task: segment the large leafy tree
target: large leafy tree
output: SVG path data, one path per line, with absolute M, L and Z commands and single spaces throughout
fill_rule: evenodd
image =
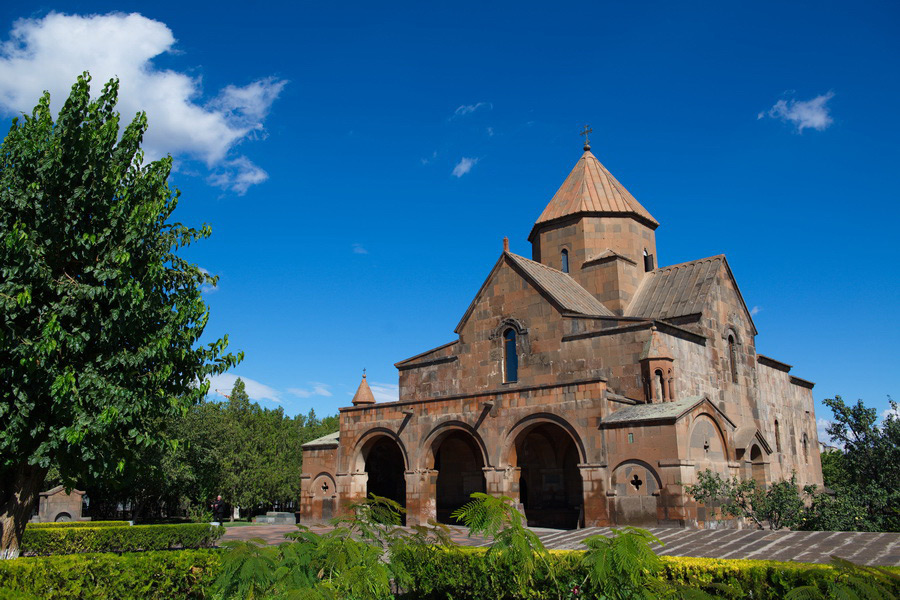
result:
M 145 164 L 140 146 L 148 121 L 141 112 L 120 132 L 119 116 L 115 111 L 119 82 L 109 81 L 95 102 L 91 99 L 88 73 L 79 78 L 54 122 L 47 92 L 30 115 L 14 120 L 0 150 L 0 388 L 0 554 L 16 557 L 21 536 L 50 464 L 58 465 L 60 478 L 69 485 L 123 469 L 137 451 L 164 441 L 155 423 L 178 417 L 207 394 L 207 377 L 221 373 L 241 359 L 225 352 L 227 336 L 203 346 L 198 342 L 208 320 L 208 309 L 201 296 L 200 287 L 215 280 L 177 254 L 184 247 L 211 234 L 208 226 L 194 229 L 170 220 L 180 195 L 167 184 L 172 165 L 171 157 Z

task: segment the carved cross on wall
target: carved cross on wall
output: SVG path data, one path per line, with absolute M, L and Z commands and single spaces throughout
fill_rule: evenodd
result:
M 710 444 L 708 440 L 707 439 L 704 443 L 703 448 L 705 452 L 709 452 L 710 446 Z
M 322 492 L 327 492 L 329 488 L 329 486 L 327 482 L 323 482 L 321 489 L 324 491 Z
M 634 474 L 633 479 L 629 482 L 636 488 L 634 489 L 639 490 L 643 482 L 639 477 L 637 474 Z

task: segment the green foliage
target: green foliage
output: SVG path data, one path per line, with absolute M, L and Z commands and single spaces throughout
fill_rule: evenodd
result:
M 861 566 L 833 556 L 833 563 L 837 570 L 835 577 L 793 589 L 785 596 L 786 600 L 827 600 L 831 598 L 844 598 L 856 600 L 880 600 L 896 598 L 896 593 L 900 588 L 900 575 L 883 568 Z
M 122 527 L 129 526 L 129 521 L 70 521 L 68 522 L 29 523 L 25 526 L 28 529 L 66 528 L 79 527 Z
M 742 480 L 736 477 L 724 478 L 719 474 L 708 469 L 697 474 L 697 484 L 684 486 L 685 492 L 690 495 L 698 502 L 714 507 L 718 507 L 723 515 L 727 516 L 750 519 L 762 530 L 766 522 L 770 529 L 776 530 L 786 527 L 796 528 L 804 519 L 805 511 L 803 499 L 797 486 L 795 473 L 790 480 L 773 483 L 767 488 L 761 487 L 754 479 Z
M 0 561 L 0 590 L 6 590 L 7 596 L 0 593 L 0 598 L 20 599 L 29 598 L 48 600 L 161 600 L 210 598 L 209 591 L 220 568 L 218 550 L 184 550 L 180 551 L 144 552 L 129 554 L 85 554 L 29 558 Z
M 128 552 L 142 550 L 163 550 L 177 547 L 186 548 L 204 548 L 212 546 L 224 533 L 224 527 L 214 527 L 208 524 L 181 524 L 177 525 L 143 525 L 128 527 L 28 528 L 22 538 L 21 549 L 23 554 L 47 555 L 94 552 Z
M 599 535 L 587 538 L 584 542 L 589 548 L 584 557 L 584 564 L 589 569 L 588 580 L 608 599 L 653 598 L 654 583 L 658 583 L 657 576 L 662 567 L 661 561 L 651 548 L 651 544 L 663 545 L 658 539 L 647 531 L 631 527 L 620 529 L 613 529 L 610 537 Z
M 32 113 L 14 121 L 0 148 L 0 382 L 0 519 L 15 518 L 18 533 L 23 510 L 16 499 L 21 493 L 29 504 L 51 464 L 57 465 L 62 482 L 72 485 L 124 470 L 147 448 L 166 444 L 157 424 L 180 416 L 207 394 L 207 377 L 223 373 L 241 358 L 225 352 L 227 337 L 200 345 L 209 314 L 200 287 L 216 280 L 178 254 L 187 246 L 210 235 L 209 226 L 195 229 L 170 220 L 180 195 L 166 183 L 173 164 L 170 157 L 144 164 L 140 144 L 148 122 L 143 112 L 121 131 L 116 108 L 118 81 L 109 81 L 94 102 L 90 98 L 90 76 L 80 76 L 54 122 L 46 92 Z
M 843 449 L 822 454 L 824 483 L 834 490 L 837 498 L 848 497 L 847 504 L 857 503 L 865 509 L 865 518 L 858 521 L 859 525 L 853 529 L 880 531 L 900 531 L 900 470 L 890 467 L 900 464 L 900 420 L 897 416 L 897 402 L 890 401 L 891 410 L 879 426 L 877 409 L 866 407 L 860 399 L 855 405 L 847 405 L 840 396 L 822 401 L 833 411 L 833 420 L 826 430 L 832 441 Z

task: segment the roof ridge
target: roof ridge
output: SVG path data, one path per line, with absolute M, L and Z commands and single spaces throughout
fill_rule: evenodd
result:
M 716 259 L 725 258 L 725 253 L 692 260 L 663 267 L 658 267 L 648 274 L 653 274 L 664 271 L 700 263 L 704 261 L 711 261 Z

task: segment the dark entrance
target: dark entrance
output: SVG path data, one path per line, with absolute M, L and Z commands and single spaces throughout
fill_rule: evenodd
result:
M 517 465 L 520 469 L 520 498 L 529 526 L 565 529 L 576 529 L 583 521 L 583 496 L 581 475 L 578 468 L 579 454 L 574 441 L 562 428 L 554 424 L 544 423 L 533 427 L 520 434 L 516 442 Z
M 449 517 L 453 512 L 471 500 L 470 495 L 475 492 L 485 492 L 486 487 L 483 469 L 484 463 L 480 450 L 471 436 L 459 431 L 453 431 L 435 442 L 435 468 L 438 472 L 436 487 L 436 517 L 439 522 L 457 524 L 456 520 Z
M 379 437 L 369 448 L 365 456 L 365 470 L 368 475 L 367 486 L 367 497 L 373 494 L 393 500 L 405 508 L 406 504 L 406 491 L 404 459 L 400 448 L 394 440 L 386 437 Z

